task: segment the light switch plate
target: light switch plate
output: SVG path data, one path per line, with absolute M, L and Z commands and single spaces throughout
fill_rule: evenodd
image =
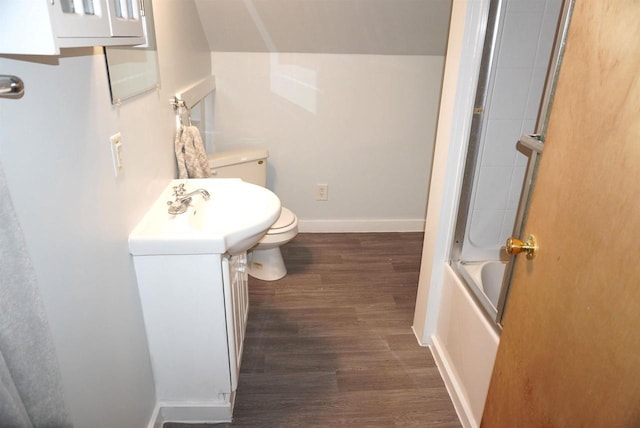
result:
M 110 143 L 115 177 L 119 176 L 123 169 L 122 144 L 121 138 L 121 134 L 117 133 L 110 137 Z

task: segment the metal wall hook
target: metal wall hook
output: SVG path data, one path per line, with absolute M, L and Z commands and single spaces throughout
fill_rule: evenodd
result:
M 24 92 L 24 83 L 19 77 L 11 75 L 0 75 L 0 97 L 14 98 L 18 98 L 22 96 Z
M 190 110 L 188 106 L 185 101 L 178 98 L 179 97 L 174 97 L 170 100 L 170 104 L 173 106 L 174 110 L 178 116 L 179 121 L 182 126 L 192 126 L 191 118 L 190 114 Z M 183 116 L 186 112 L 187 118 L 187 123 L 183 120 Z

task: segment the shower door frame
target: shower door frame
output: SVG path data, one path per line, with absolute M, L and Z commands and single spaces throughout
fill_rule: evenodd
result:
M 516 258 L 511 255 L 506 265 L 497 306 L 494 307 L 482 290 L 470 284 L 471 279 L 457 266 L 461 259 L 471 202 L 477 163 L 485 119 L 483 115 L 489 92 L 492 73 L 494 72 L 498 30 L 506 7 L 507 0 L 490 1 L 485 37 L 471 124 L 457 216 L 450 256 L 450 265 L 482 308 L 485 315 L 499 333 L 502 329 L 502 323 L 507 305 L 510 285 Z M 521 137 L 517 144 L 530 153 L 513 229 L 512 236 L 521 237 L 522 228 L 527 216 L 529 205 L 529 197 L 533 189 L 540 155 L 542 151 L 554 93 L 564 50 L 571 13 L 575 0 L 563 0 L 559 20 L 534 134 Z

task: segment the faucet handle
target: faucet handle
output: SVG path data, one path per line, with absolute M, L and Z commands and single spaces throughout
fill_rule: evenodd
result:
M 184 183 L 182 183 L 177 186 L 173 186 L 173 196 L 180 196 L 184 194 L 186 190 L 185 191 L 185 187 Z

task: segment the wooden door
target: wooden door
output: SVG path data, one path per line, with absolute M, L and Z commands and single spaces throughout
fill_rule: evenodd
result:
M 482 427 L 640 427 L 640 0 L 578 1 L 575 6 L 538 175 L 525 231 L 536 235 L 540 247 L 538 256 L 530 262 L 523 256 L 517 261 L 502 334 L 482 422 Z

